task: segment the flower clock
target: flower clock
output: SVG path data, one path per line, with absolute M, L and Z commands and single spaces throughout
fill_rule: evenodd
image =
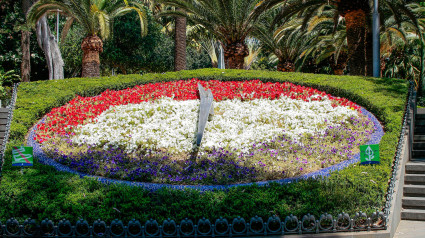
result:
M 226 185 L 285 179 L 304 175 L 330 167 L 351 159 L 359 152 L 359 145 L 368 143 L 379 124 L 370 113 L 346 99 L 333 96 L 312 88 L 286 83 L 264 83 L 258 80 L 244 81 L 201 81 L 197 79 L 190 80 L 146 84 L 119 91 L 108 90 L 95 97 L 77 97 L 62 107 L 55 108 L 36 126 L 31 140 L 41 147 L 45 155 L 58 163 L 78 172 L 101 177 L 138 182 L 150 182 L 158 184 L 195 185 Z M 198 83 L 214 93 L 214 114 L 208 119 L 200 146 L 196 142 L 199 107 Z

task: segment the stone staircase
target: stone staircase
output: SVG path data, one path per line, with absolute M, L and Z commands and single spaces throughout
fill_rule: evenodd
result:
M 7 108 L 0 108 L 0 145 L 2 145 L 5 136 L 7 120 L 9 112 L 9 109 Z
M 405 170 L 402 205 L 401 218 L 405 220 L 421 220 L 425 221 L 425 109 L 418 108 L 415 120 L 415 125 L 413 141 L 413 147 L 411 159 L 406 163 Z

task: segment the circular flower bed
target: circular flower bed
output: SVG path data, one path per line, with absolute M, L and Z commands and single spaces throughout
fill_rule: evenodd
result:
M 228 184 L 281 179 L 307 174 L 351 159 L 359 152 L 358 145 L 367 143 L 377 127 L 359 106 L 345 99 L 332 96 L 312 88 L 299 86 L 288 83 L 264 83 L 258 80 L 239 82 L 202 81 L 192 80 L 141 85 L 133 88 L 119 91 L 106 91 L 97 97 L 77 97 L 64 106 L 53 109 L 36 128 L 33 140 L 39 143 L 46 154 L 57 162 L 82 173 L 123 180 L 172 184 Z M 197 147 L 195 142 L 199 105 L 197 82 L 212 91 L 214 96 L 214 115 L 207 123 L 201 146 Z

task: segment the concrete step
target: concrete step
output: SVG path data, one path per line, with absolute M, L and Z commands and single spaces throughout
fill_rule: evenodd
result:
M 415 142 L 419 142 L 424 141 L 425 143 L 425 135 L 414 135 L 414 138 L 413 138 Z
M 425 118 L 419 118 L 421 119 L 416 119 L 415 121 L 415 125 L 418 126 L 425 126 Z
M 5 108 L 0 108 L 0 119 L 7 119 L 7 118 L 9 114 L 9 110 Z
M 412 159 L 412 160 L 407 162 L 406 164 L 405 171 L 406 169 L 406 174 L 425 174 L 425 161 L 420 159 L 425 157 L 420 157 L 418 158 Z
M 401 214 L 401 219 L 406 220 L 418 220 L 425 221 L 425 210 L 417 209 L 402 209 Z
M 425 185 L 404 185 L 403 189 L 403 193 L 405 197 L 425 197 Z
M 412 155 L 414 158 L 421 157 L 425 157 L 425 150 L 417 150 L 413 149 L 412 151 Z
M 414 132 L 416 134 L 420 135 L 424 135 L 425 133 L 425 126 L 421 126 L 415 125 Z
M 410 159 L 410 161 L 408 162 L 417 163 L 425 163 L 425 157 L 418 157 Z
M 403 197 L 402 202 L 402 207 L 408 209 L 425 209 L 425 197 Z
M 425 150 L 425 141 L 418 142 L 414 141 L 413 145 L 413 149 L 416 150 Z
M 406 174 L 405 177 L 405 184 L 416 185 L 425 185 L 425 174 Z
M 425 113 L 423 111 L 419 111 L 419 107 L 416 114 L 415 120 L 418 120 L 425 119 Z
M 6 125 L 7 123 L 7 119 L 3 118 L 0 118 L 0 125 Z

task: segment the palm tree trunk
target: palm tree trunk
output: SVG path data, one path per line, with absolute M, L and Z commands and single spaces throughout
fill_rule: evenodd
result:
M 295 72 L 295 65 L 293 61 L 287 59 L 281 58 L 279 58 L 279 62 L 277 66 L 277 71 L 284 72 Z
M 186 18 L 184 17 L 176 17 L 175 30 L 175 71 L 185 70 L 186 68 Z
M 30 61 L 30 34 L 32 34 L 28 31 L 22 31 L 21 34 L 21 45 L 22 53 L 21 72 L 21 78 L 23 82 L 29 82 L 30 80 L 30 74 L 31 70 Z
M 244 65 L 244 59 L 249 53 L 248 47 L 246 45 L 243 41 L 241 42 L 237 42 L 229 44 L 223 47 L 224 49 L 225 65 L 226 69 L 243 69 Z
M 97 36 L 95 35 L 90 35 L 83 39 L 81 46 L 81 47 L 83 51 L 82 68 L 82 77 L 99 77 L 100 75 L 100 62 L 99 55 L 103 50 L 103 43 L 101 39 Z
M 30 74 L 31 70 L 30 61 L 30 32 L 22 29 L 21 34 L 21 48 L 22 52 L 21 73 L 21 78 L 23 82 L 29 82 L 30 80 Z M 22 3 L 22 9 L 25 16 L 27 12 L 28 11 L 32 4 L 31 0 L 23 0 Z
M 360 9 L 348 11 L 345 15 L 347 39 L 349 59 L 349 67 L 350 75 L 359 75 L 364 76 L 366 67 L 365 52 L 365 43 L 366 21 L 366 15 L 363 9 Z

